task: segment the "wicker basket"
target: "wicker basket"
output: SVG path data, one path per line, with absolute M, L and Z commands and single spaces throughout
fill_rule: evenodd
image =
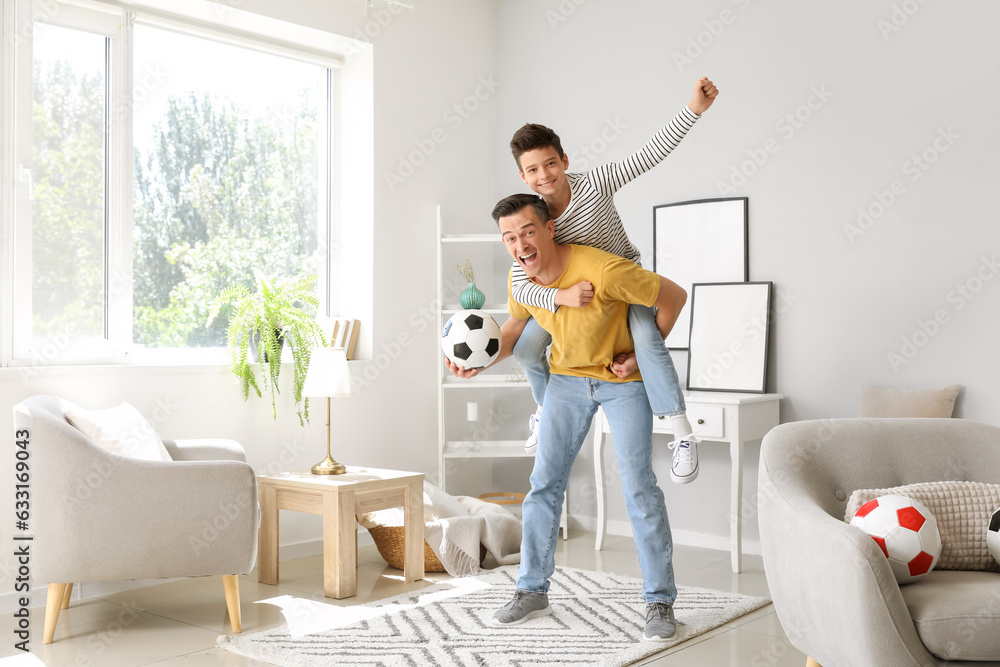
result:
M 367 528 L 370 533 L 381 556 L 390 566 L 400 570 L 404 570 L 405 540 L 405 528 L 401 526 L 385 526 L 378 525 Z M 429 573 L 440 573 L 447 571 L 435 554 L 428 543 L 424 540 L 424 572 Z M 480 544 L 480 564 L 486 558 L 486 548 Z

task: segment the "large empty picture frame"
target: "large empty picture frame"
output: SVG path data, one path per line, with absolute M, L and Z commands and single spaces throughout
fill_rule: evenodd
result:
M 689 345 L 689 333 L 691 288 L 694 283 L 740 282 L 748 280 L 748 252 L 747 248 L 748 218 L 748 200 L 744 197 L 686 201 L 654 207 L 654 271 L 668 278 L 688 291 L 688 299 L 665 343 L 670 349 L 686 349 Z
M 690 345 L 688 359 L 687 388 L 691 390 L 710 391 L 729 391 L 762 393 L 766 391 L 767 357 L 770 323 L 771 282 L 694 284 L 690 298 L 691 310 Z

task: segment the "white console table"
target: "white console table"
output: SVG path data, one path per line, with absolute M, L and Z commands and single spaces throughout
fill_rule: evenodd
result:
M 779 401 L 784 397 L 779 394 L 764 394 L 717 392 L 684 392 L 688 417 L 701 443 L 715 442 L 728 443 L 730 447 L 731 468 L 731 554 L 733 573 L 741 572 L 742 484 L 742 471 L 744 443 L 760 439 L 772 428 L 779 424 Z M 606 489 L 604 483 L 603 447 L 610 427 L 602 409 L 595 416 L 594 441 L 594 458 L 597 489 L 597 533 L 595 549 L 602 550 L 606 527 Z M 653 434 L 672 434 L 670 418 L 653 418 Z M 695 481 L 695 485 L 703 482 Z

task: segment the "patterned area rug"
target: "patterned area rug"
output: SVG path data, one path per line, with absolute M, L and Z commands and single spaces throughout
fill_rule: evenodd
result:
M 340 607 L 312 601 L 293 609 L 292 597 L 267 602 L 282 605 L 288 625 L 255 634 L 222 636 L 218 645 L 232 652 L 281 667 L 305 667 L 335 665 L 355 665 L 423 667 L 437 666 L 542 667 L 553 665 L 590 665 L 623 666 L 696 636 L 769 603 L 769 599 L 706 589 L 681 586 L 674 610 L 681 625 L 674 640 L 660 644 L 641 642 L 645 609 L 640 597 L 641 581 L 636 578 L 568 568 L 557 568 L 549 594 L 554 613 L 510 628 L 492 626 L 492 614 L 512 597 L 518 565 L 498 568 L 482 576 L 457 579 L 367 605 Z

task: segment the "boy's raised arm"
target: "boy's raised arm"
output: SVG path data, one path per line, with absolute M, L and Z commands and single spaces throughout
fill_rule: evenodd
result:
M 589 178 L 599 190 L 607 194 L 612 194 L 628 183 L 657 165 L 673 152 L 700 117 L 702 113 L 710 107 L 719 93 L 713 82 L 706 77 L 702 77 L 696 82 L 691 102 L 680 110 L 670 122 L 662 128 L 637 152 L 618 162 L 609 163 L 596 168 L 589 173 Z

